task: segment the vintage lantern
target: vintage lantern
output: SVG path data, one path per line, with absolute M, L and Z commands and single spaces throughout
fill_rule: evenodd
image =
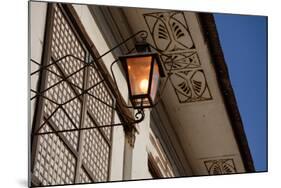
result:
M 148 44 L 144 42 L 142 43 L 137 43 L 136 45 L 137 53 L 127 55 L 119 57 L 125 72 L 128 86 L 129 93 L 129 97 L 133 106 L 135 109 L 142 108 L 149 108 L 153 106 L 156 101 L 155 101 L 159 86 L 160 78 L 164 76 L 163 69 L 160 62 L 159 57 L 157 52 L 151 52 Z

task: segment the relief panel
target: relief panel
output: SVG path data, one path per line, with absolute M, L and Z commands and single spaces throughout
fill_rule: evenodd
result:
M 163 64 L 165 71 L 172 73 L 169 79 L 173 87 L 179 103 L 185 103 L 209 100 L 212 99 L 209 87 L 203 70 L 201 64 L 195 45 L 189 30 L 186 19 L 183 12 L 173 11 L 168 12 L 156 12 L 145 14 L 143 15 L 153 41 L 154 45 L 158 50 L 160 54 L 160 58 Z

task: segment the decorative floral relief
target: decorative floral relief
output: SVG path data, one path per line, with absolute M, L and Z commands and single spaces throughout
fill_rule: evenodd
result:
M 204 74 L 203 70 L 184 70 L 175 73 L 171 75 L 170 80 L 178 98 L 180 103 L 190 102 L 211 99 L 211 97 Z
M 213 175 L 228 174 L 237 173 L 236 166 L 235 168 L 234 160 L 232 159 L 220 159 L 216 160 L 210 160 L 204 161 L 204 163 L 209 175 Z
M 168 55 L 160 55 L 162 62 L 166 62 L 164 64 L 166 70 L 170 70 L 172 67 L 172 70 L 179 70 L 187 68 L 198 68 L 200 67 L 200 63 L 199 58 L 196 52 L 187 52 L 183 53 L 175 53 Z
M 183 12 L 173 11 L 168 12 L 156 12 L 144 14 L 144 18 L 148 27 L 153 40 L 155 46 L 159 51 L 161 53 L 160 57 L 163 63 L 164 67 L 167 72 L 171 71 L 172 74 L 170 78 L 170 82 L 174 88 L 175 92 L 180 103 L 185 103 L 199 101 L 208 100 L 212 99 L 211 95 L 205 76 L 203 69 L 202 69 L 200 60 L 192 38 Z
M 182 12 L 160 12 L 156 13 L 144 14 L 144 17 L 149 28 L 151 34 L 153 38 L 155 45 L 159 50 L 168 52 L 182 50 L 190 49 L 194 49 L 194 44 L 193 42 L 186 23 L 185 18 Z

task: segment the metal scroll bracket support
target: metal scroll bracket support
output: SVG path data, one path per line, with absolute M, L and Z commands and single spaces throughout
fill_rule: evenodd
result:
M 124 126 L 124 123 L 119 123 L 103 125 L 97 125 L 93 127 L 78 127 L 71 121 L 73 125 L 74 129 L 60 130 L 56 130 L 41 132 L 40 131 L 43 127 L 59 109 L 64 110 L 64 105 L 86 94 L 94 98 L 105 105 L 117 111 L 115 104 L 113 105 L 108 104 L 92 94 L 88 91 L 105 81 L 102 80 L 96 84 L 90 87 L 91 88 L 84 89 L 73 83 L 68 80 L 71 76 L 84 69 L 89 66 L 93 66 L 94 61 L 87 62 L 71 54 L 68 54 L 62 57 L 61 57 L 49 64 L 44 66 L 37 62 L 31 59 L 31 61 L 40 67 L 29 75 L 31 76 L 37 73 L 40 73 L 45 70 L 56 74 L 48 68 L 53 65 L 61 62 L 67 58 L 73 58 L 83 63 L 83 67 L 64 78 L 61 77 L 61 80 L 48 88 L 47 88 L 40 92 L 30 89 L 36 95 L 30 98 L 32 100 L 38 97 L 42 97 L 47 100 L 57 105 L 55 109 L 45 120 L 32 134 L 35 135 L 41 135 L 55 133 L 59 133 L 77 131 L 87 130 L 91 129 L 100 128 L 120 126 L 124 127 L 126 133 L 133 134 L 136 132 L 135 124 L 139 123 L 143 120 L 145 116 L 144 111 L 142 108 L 136 110 L 135 117 L 133 118 L 125 114 L 121 114 L 126 117 L 127 121 L 125 122 L 127 126 Z M 45 96 L 44 93 L 55 86 L 59 84 L 64 81 L 67 82 L 81 91 L 80 93 L 67 101 L 63 103 L 59 103 Z M 134 34 L 108 51 L 96 58 L 94 62 L 98 63 L 97 61 L 134 37 L 138 35 L 142 38 L 147 36 L 147 31 L 142 30 Z M 116 62 L 115 60 L 112 64 Z M 120 97 L 122 96 L 117 96 Z
M 30 91 L 36 94 L 30 99 L 32 100 L 38 97 L 41 97 L 57 105 L 57 107 L 43 123 L 33 132 L 33 135 L 39 135 L 55 133 L 61 133 L 66 132 L 87 130 L 91 129 L 100 128 L 120 126 L 124 127 L 126 135 L 131 137 L 130 145 L 134 145 L 135 136 L 135 132 L 137 132 L 135 125 L 139 123 L 144 120 L 145 116 L 144 109 L 140 108 L 134 110 L 135 114 L 133 118 L 130 115 L 123 113 L 121 115 L 125 117 L 126 120 L 122 123 L 109 124 L 105 125 L 97 125 L 93 127 L 78 127 L 71 121 L 73 125 L 74 129 L 60 130 L 56 130 L 45 132 L 39 132 L 42 128 L 51 118 L 59 109 L 64 110 L 64 104 L 68 103 L 81 96 L 86 94 L 94 98 L 103 104 L 114 110 L 120 114 L 121 112 L 119 112 L 115 104 L 113 105 L 108 104 L 99 98 L 95 96 L 88 91 L 92 89 L 105 81 L 106 80 L 102 80 L 89 88 L 84 89 L 73 83 L 69 81 L 69 77 L 84 69 L 89 66 L 94 66 L 94 63 L 98 63 L 99 60 L 125 43 L 133 38 L 138 38 L 144 40 L 147 38 L 148 34 L 146 30 L 142 30 L 137 32 L 98 57 L 94 59 L 94 61 L 87 62 L 71 54 L 68 54 L 55 60 L 49 64 L 44 66 L 37 62 L 31 59 L 31 61 L 39 66 L 37 70 L 31 73 L 30 76 L 43 71 L 48 71 L 54 74 L 57 74 L 48 68 L 51 67 L 49 66 L 60 63 L 67 58 L 73 58 L 83 63 L 82 67 L 66 77 L 61 77 L 61 80 L 48 88 L 47 88 L 40 92 L 32 90 Z M 80 90 L 80 94 L 77 95 L 67 101 L 63 103 L 59 103 L 45 96 L 44 94 L 46 91 L 59 84 L 64 81 L 65 81 L 74 87 Z M 172 65 L 169 71 L 160 93 L 162 93 L 171 74 L 172 67 L 174 62 L 172 60 Z M 117 63 L 118 59 L 112 62 L 110 67 L 114 83 L 117 88 L 117 83 L 112 69 L 114 64 Z M 134 108 L 123 103 L 123 100 L 120 100 L 122 98 L 121 94 L 117 91 L 117 98 L 121 101 L 121 105 L 126 108 Z M 163 55 L 161 51 L 149 44 L 155 50 Z M 131 53 L 135 48 L 127 52 Z M 156 97 L 160 99 L 160 95 Z M 123 125 L 126 124 L 126 126 Z
M 40 131 L 44 126 L 53 116 L 56 112 L 60 109 L 65 111 L 64 106 L 74 100 L 86 94 L 110 108 L 117 111 L 116 104 L 111 105 L 102 100 L 91 93 L 89 91 L 94 88 L 98 86 L 106 80 L 101 80 L 92 86 L 86 89 L 84 89 L 75 84 L 70 82 L 68 79 L 73 75 L 89 66 L 93 66 L 93 61 L 87 62 L 76 57 L 72 55 L 66 55 L 54 61 L 46 66 L 42 66 L 37 70 L 31 73 L 30 75 L 34 75 L 34 74 L 44 70 L 55 73 L 47 68 L 53 65 L 59 63 L 65 59 L 71 57 L 76 59 L 84 63 L 84 66 L 80 69 L 63 78 L 59 81 L 48 88 L 47 88 L 40 92 L 31 89 L 30 91 L 36 95 L 30 98 L 32 100 L 38 97 L 42 97 L 47 100 L 53 103 L 58 106 L 54 110 L 37 129 L 32 135 L 42 135 L 54 133 L 59 133 L 77 131 L 87 130 L 92 129 L 109 127 L 122 126 L 125 128 L 125 132 L 130 134 L 136 131 L 135 124 L 139 123 L 144 120 L 145 114 L 142 108 L 136 110 L 134 118 L 132 118 L 125 114 L 121 115 L 125 116 L 127 121 L 125 123 L 128 126 L 124 126 L 124 123 L 106 124 L 108 125 L 97 125 L 93 127 L 77 127 L 73 121 L 71 120 L 74 128 L 72 129 L 60 130 L 56 130 L 41 132 Z M 81 91 L 81 93 L 66 101 L 62 103 L 58 103 L 58 102 L 51 99 L 44 95 L 44 93 L 59 84 L 63 82 L 64 80 Z M 33 62 L 40 66 L 40 64 L 33 60 L 30 60 Z
M 134 123 L 135 124 L 127 125 L 129 126 L 124 126 L 125 132 L 126 137 L 127 135 L 127 140 L 130 146 L 133 147 L 134 147 L 134 145 L 136 137 L 136 133 L 138 133 L 138 131 L 134 125 L 139 123 L 143 121 L 145 117 L 145 114 L 143 109 L 138 109 L 136 113 L 135 114 L 135 119 L 136 119 Z

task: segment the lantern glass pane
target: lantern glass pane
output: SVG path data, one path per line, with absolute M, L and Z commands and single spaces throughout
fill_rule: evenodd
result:
M 159 74 L 159 68 L 157 63 L 155 62 L 154 61 L 153 73 L 152 77 L 151 90 L 150 94 L 152 101 L 154 101 L 158 90 L 159 80 L 160 75 Z
M 127 58 L 128 73 L 129 77 L 129 82 L 132 96 L 137 95 L 147 94 L 148 93 L 149 79 L 151 66 L 152 58 L 151 56 L 147 56 L 143 57 L 133 57 Z

